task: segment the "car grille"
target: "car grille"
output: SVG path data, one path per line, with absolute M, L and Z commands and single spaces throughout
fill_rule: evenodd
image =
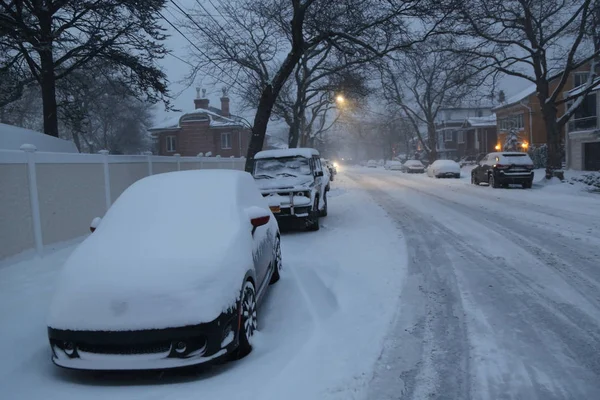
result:
M 170 351 L 171 346 L 171 342 L 162 342 L 158 343 L 127 345 L 101 344 L 103 345 L 96 344 L 80 343 L 76 344 L 79 351 L 98 354 L 111 354 L 128 355 L 149 354 L 164 353 Z

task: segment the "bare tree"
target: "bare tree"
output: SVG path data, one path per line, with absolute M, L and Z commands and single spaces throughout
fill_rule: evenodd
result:
M 239 83 L 240 76 L 260 89 L 260 94 L 252 129 L 252 138 L 249 146 L 246 169 L 251 170 L 255 153 L 262 149 L 267 125 L 278 96 L 304 54 L 324 43 L 329 43 L 339 51 L 346 54 L 367 51 L 380 56 L 392 50 L 410 47 L 415 41 L 423 39 L 435 26 L 424 33 L 419 29 L 419 21 L 411 21 L 410 31 L 406 17 L 423 14 L 422 1 L 416 0 L 395 1 L 347 0 L 336 2 L 325 0 L 238 0 L 221 3 L 216 7 L 223 19 L 207 18 L 206 8 L 192 15 L 189 32 L 196 34 L 198 55 L 196 73 L 209 67 L 217 71 L 218 79 L 228 79 Z M 418 38 L 409 32 L 419 32 Z
M 495 69 L 501 73 L 521 78 L 535 84 L 540 109 L 546 128 L 548 155 L 546 174 L 549 179 L 554 175 L 553 170 L 561 170 L 561 130 L 590 91 L 600 83 L 596 79 L 596 60 L 600 54 L 598 47 L 593 45 L 593 36 L 598 25 L 594 18 L 594 7 L 599 8 L 594 0 L 472 0 L 459 4 L 459 14 L 467 29 L 462 33 L 468 34 L 470 40 L 476 39 L 468 54 L 487 58 Z M 576 95 L 565 97 L 562 94 L 567 86 L 570 75 L 590 62 L 588 81 Z M 561 116 L 560 110 L 564 103 L 570 103 Z
M 57 0 L 0 0 L 0 76 L 11 73 L 11 91 L 1 96 L 4 104 L 18 99 L 26 86 L 35 81 L 40 86 L 43 105 L 44 133 L 58 137 L 57 83 L 74 72 L 85 68 L 92 60 L 101 60 L 121 70 L 124 76 L 129 76 L 131 84 L 138 88 L 142 95 L 152 101 L 164 100 L 167 92 L 165 74 L 153 64 L 155 60 L 164 56 L 165 50 L 160 42 L 165 38 L 157 19 L 166 0 L 147 0 L 143 2 L 127 0 L 81 0 L 77 1 Z
M 442 50 L 446 45 L 446 41 L 437 40 L 421 44 L 412 49 L 401 54 L 382 65 L 381 72 L 384 95 L 389 102 L 401 108 L 412 125 L 431 163 L 437 159 L 437 147 L 436 120 L 439 110 L 444 107 L 457 105 L 481 86 L 487 77 L 484 73 L 485 67 L 469 56 Z M 424 124 L 427 128 L 427 137 L 423 136 L 418 128 Z

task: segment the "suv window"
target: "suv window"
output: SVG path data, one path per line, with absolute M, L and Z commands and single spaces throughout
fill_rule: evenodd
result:
M 315 163 L 315 172 L 322 172 L 322 168 L 321 161 L 319 158 L 313 158 L 313 159 Z

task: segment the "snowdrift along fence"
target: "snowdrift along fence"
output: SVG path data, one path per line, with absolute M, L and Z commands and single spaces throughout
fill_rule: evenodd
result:
M 34 145 L 23 145 L 20 151 L 0 150 L 0 260 L 33 248 L 41 255 L 45 246 L 73 239 L 88 233 L 91 220 L 95 217 L 102 216 L 119 195 L 131 184 L 142 178 L 150 175 L 181 170 L 210 169 L 229 169 L 244 170 L 244 158 L 193 157 L 140 155 L 111 155 L 105 150 L 99 154 L 57 153 L 37 152 Z M 169 208 L 154 212 L 169 212 Z

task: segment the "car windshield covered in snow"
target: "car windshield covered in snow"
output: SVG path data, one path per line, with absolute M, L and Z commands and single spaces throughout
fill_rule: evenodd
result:
M 274 158 L 259 159 L 255 160 L 254 175 L 255 179 L 272 179 L 280 177 L 290 177 L 311 176 L 311 169 L 309 163 L 309 159 L 299 156 L 294 157 Z
M 408 167 L 421 167 L 425 166 L 420 162 L 422 161 L 416 160 L 407 160 L 404 165 Z

